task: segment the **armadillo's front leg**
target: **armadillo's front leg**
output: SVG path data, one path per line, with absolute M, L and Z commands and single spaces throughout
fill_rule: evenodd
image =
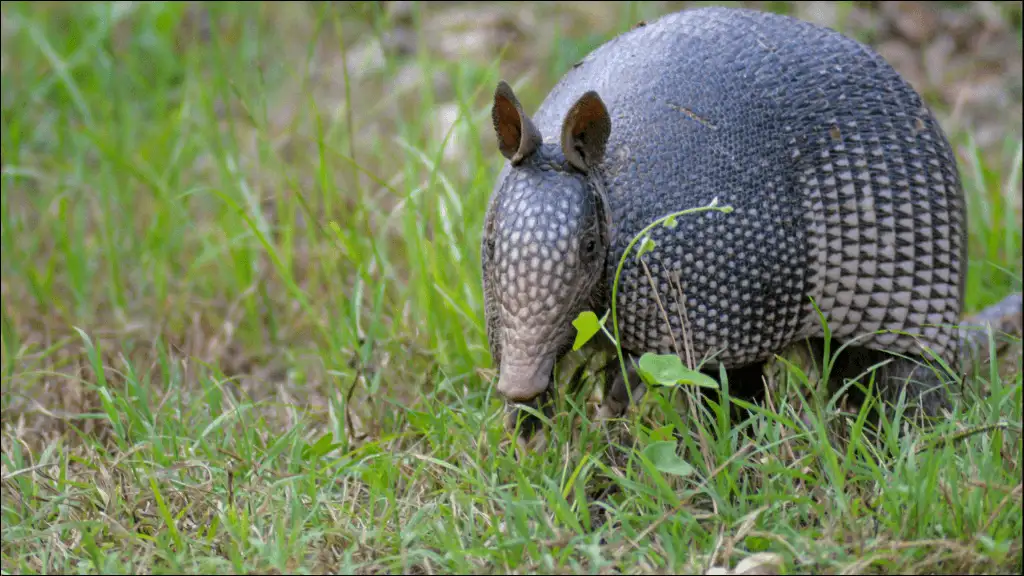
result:
M 507 432 L 514 432 L 519 425 L 519 433 L 515 440 L 518 448 L 517 457 L 521 457 L 523 451 L 539 451 L 547 444 L 547 436 L 543 423 L 538 417 L 521 409 L 521 406 L 525 405 L 540 411 L 549 419 L 554 416 L 554 399 L 550 388 L 536 398 L 528 402 L 520 404 L 507 403 L 505 409 L 504 425 Z
M 606 386 L 604 397 L 598 413 L 598 419 L 618 418 L 624 414 L 629 404 L 629 393 L 622 372 L 621 363 L 614 356 L 612 360 L 605 368 L 605 382 L 611 384 Z M 634 403 L 638 402 L 646 392 L 646 387 L 637 373 L 635 367 L 636 357 L 626 354 L 626 367 L 632 393 L 632 399 Z

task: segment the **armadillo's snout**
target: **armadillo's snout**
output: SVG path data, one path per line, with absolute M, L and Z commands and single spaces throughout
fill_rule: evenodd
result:
M 539 358 L 522 361 L 517 361 L 503 358 L 500 367 L 500 373 L 497 388 L 498 392 L 507 400 L 511 402 L 522 403 L 530 402 L 545 392 L 551 383 L 552 373 L 554 362 L 553 358 Z

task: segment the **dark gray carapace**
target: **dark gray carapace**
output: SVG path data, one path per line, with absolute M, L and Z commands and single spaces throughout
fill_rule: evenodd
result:
M 879 361 L 875 352 L 896 352 L 886 374 L 902 377 L 915 371 L 915 362 L 937 357 L 955 369 L 966 260 L 965 205 L 957 166 L 944 133 L 917 93 L 876 52 L 831 30 L 786 16 L 713 6 L 670 14 L 608 41 L 567 72 L 532 116 L 526 114 L 507 83 L 498 84 L 492 114 L 500 152 L 509 160 L 496 182 L 483 233 L 482 259 L 488 338 L 499 372 L 498 391 L 512 402 L 529 402 L 549 386 L 553 363 L 569 350 L 575 333 L 571 322 L 581 310 L 607 311 L 613 271 L 630 240 L 647 224 L 667 213 L 708 204 L 714 197 L 732 213 L 706 212 L 680 219 L 678 227 L 653 230 L 654 249 L 640 260 L 628 258 L 618 287 L 621 345 L 631 355 L 677 352 L 685 326 L 697 358 L 714 357 L 708 367 L 742 368 L 763 361 L 793 342 L 823 335 L 812 298 L 827 318 L 836 341 L 855 341 L 850 358 Z M 941 385 L 939 373 L 921 368 L 907 392 L 912 401 Z M 878 386 L 890 401 L 906 385 L 881 378 Z M 922 402 L 930 414 L 948 403 L 940 392 Z M 868 368 L 852 361 L 850 378 Z M 624 394 L 624 384 L 618 381 L 611 394 Z

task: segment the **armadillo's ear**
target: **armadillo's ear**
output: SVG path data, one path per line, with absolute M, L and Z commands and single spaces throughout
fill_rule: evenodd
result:
M 494 101 L 492 109 L 492 119 L 497 137 L 499 149 L 504 157 L 510 160 L 513 165 L 517 165 L 525 158 L 532 154 L 542 142 L 541 134 L 527 114 L 523 110 L 521 105 L 510 86 L 502 79 L 498 84 L 494 96 Z
M 561 143 L 564 156 L 573 166 L 582 171 L 587 171 L 600 163 L 603 159 L 611 128 L 611 121 L 604 103 L 595 91 L 589 91 L 579 98 L 566 115 L 562 128 Z

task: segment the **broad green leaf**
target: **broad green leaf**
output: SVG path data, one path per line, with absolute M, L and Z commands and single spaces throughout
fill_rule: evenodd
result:
M 412 410 L 407 411 L 407 416 L 412 427 L 422 434 L 430 434 L 434 429 L 434 417 L 428 413 Z
M 649 444 L 643 451 L 644 456 L 650 460 L 657 470 L 663 473 L 679 476 L 688 476 L 694 472 L 693 468 L 677 454 L 675 441 L 660 441 Z
M 682 384 L 688 384 L 717 389 L 719 385 L 714 379 L 698 371 L 686 368 L 679 357 L 673 354 L 663 355 L 646 353 L 640 357 L 637 369 L 640 375 L 648 385 L 672 386 Z
M 313 460 L 318 459 L 342 445 L 339 443 L 332 443 L 333 436 L 330 432 L 326 432 L 314 445 L 307 445 L 303 451 L 303 457 L 307 460 Z
M 674 424 L 669 424 L 655 429 L 650 432 L 650 441 L 662 441 L 671 439 L 674 428 Z
M 589 341 L 600 329 L 600 323 L 595 313 L 591 311 L 583 311 L 572 323 L 576 329 L 577 333 L 573 346 L 573 350 L 577 351 Z
M 637 261 L 646 253 L 651 251 L 655 248 L 656 244 L 650 237 L 645 237 L 641 242 L 636 254 L 636 259 Z

